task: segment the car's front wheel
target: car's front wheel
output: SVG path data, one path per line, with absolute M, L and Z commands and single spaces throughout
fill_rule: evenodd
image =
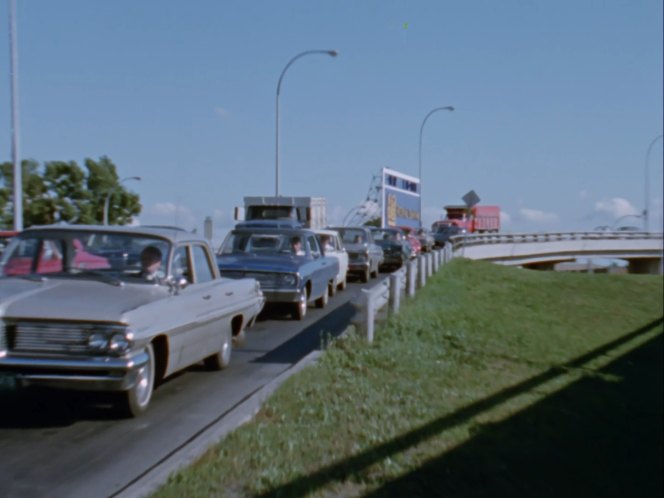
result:
M 329 283 L 328 287 L 328 291 L 329 297 L 334 297 L 336 294 L 336 290 L 337 292 L 338 285 L 335 277 L 335 280 Z
M 329 298 L 329 293 L 328 286 L 326 286 L 322 296 L 320 298 L 316 299 L 315 304 L 317 308 L 323 308 L 327 305 Z
M 292 305 L 293 306 L 292 317 L 296 320 L 302 320 L 306 316 L 307 306 L 307 299 L 306 292 L 307 291 L 303 290 L 297 302 Z
M 155 359 L 153 345 L 149 344 L 144 348 L 149 360 L 138 370 L 135 383 L 129 390 L 121 392 L 118 401 L 117 406 L 123 415 L 132 417 L 136 417 L 147 410 L 153 393 L 155 378 Z
M 231 330 L 230 329 L 222 331 L 221 345 L 218 351 L 204 359 L 205 367 L 210 370 L 221 370 L 227 367 L 230 363 L 232 348 L 232 337 Z

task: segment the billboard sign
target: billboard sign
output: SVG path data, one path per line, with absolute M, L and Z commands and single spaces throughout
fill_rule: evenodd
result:
M 420 179 L 410 176 L 388 168 L 382 168 L 382 208 L 381 227 L 403 227 L 418 228 L 420 224 L 421 213 L 420 212 Z

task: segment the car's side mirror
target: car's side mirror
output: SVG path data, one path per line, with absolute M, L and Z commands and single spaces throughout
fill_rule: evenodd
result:
M 165 280 L 170 289 L 176 294 L 177 294 L 184 289 L 189 285 L 189 281 L 183 276 L 176 277 L 176 276 L 171 275 Z

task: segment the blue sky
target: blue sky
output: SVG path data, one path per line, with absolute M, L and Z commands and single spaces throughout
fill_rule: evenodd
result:
M 663 131 L 662 0 L 559 0 L 447 1 L 347 0 L 328 1 L 124 0 L 17 0 L 21 156 L 41 161 L 109 157 L 117 164 L 120 177 L 141 176 L 143 181 L 125 183 L 140 195 L 144 207 L 140 223 L 176 223 L 201 230 L 204 217 L 213 216 L 216 237 L 233 224 L 232 213 L 244 195 L 273 195 L 275 187 L 275 98 L 278 76 L 292 56 L 310 49 L 337 49 L 338 58 L 312 54 L 297 61 L 287 71 L 282 86 L 280 136 L 281 194 L 326 196 L 329 222 L 337 223 L 366 196 L 372 176 L 385 166 L 417 177 L 419 126 L 432 108 L 451 105 L 457 110 L 433 114 L 424 128 L 422 152 L 424 222 L 440 218 L 443 204 L 458 203 L 467 190 L 474 189 L 485 204 L 501 205 L 504 231 L 586 230 L 615 223 L 621 216 L 639 214 L 644 207 L 646 155 L 649 143 Z M 0 83 L 0 143 L 5 161 L 11 159 L 8 22 L 8 0 L 0 3 L 0 38 L 7 46 L 0 54 L 6 77 Z M 651 228 L 662 227 L 662 143 L 660 139 L 649 156 Z M 642 226 L 642 220 L 629 216 L 620 223 Z

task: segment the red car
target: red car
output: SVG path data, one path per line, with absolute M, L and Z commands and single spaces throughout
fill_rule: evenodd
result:
M 414 231 L 411 227 L 402 226 L 398 228 L 400 228 L 405 235 L 406 240 L 408 241 L 411 247 L 411 259 L 418 257 L 422 252 L 422 245 L 419 239 L 415 236 Z
M 38 255 L 35 247 L 27 245 L 14 252 L 2 268 L 2 275 L 7 276 L 23 275 L 33 273 L 51 273 L 63 271 L 63 255 L 61 246 L 54 241 L 46 240 L 42 245 Z M 109 269 L 110 265 L 107 259 L 87 252 L 79 240 L 75 239 L 71 243 L 74 250 L 73 262 L 76 267 L 90 269 Z
M 411 254 L 411 258 L 415 258 L 420 255 L 422 251 L 422 247 L 420 242 L 418 238 L 411 233 L 408 233 L 406 236 L 407 241 L 409 242 L 412 250 Z

